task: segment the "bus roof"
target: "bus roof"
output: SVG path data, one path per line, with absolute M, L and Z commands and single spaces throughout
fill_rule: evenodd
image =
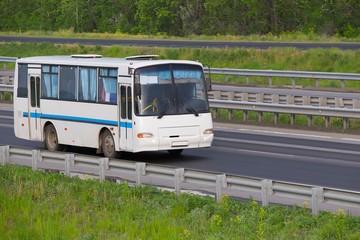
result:
M 166 64 L 174 63 L 177 64 L 187 64 L 198 65 L 202 66 L 201 64 L 195 61 L 181 60 L 156 60 L 155 56 L 153 55 L 134 56 L 127 58 L 115 58 L 103 57 L 100 55 L 91 55 L 82 55 L 60 56 L 41 56 L 22 58 L 17 60 L 17 63 L 37 64 L 56 65 L 70 65 L 83 66 L 106 67 L 127 67 L 136 68 L 153 65 Z

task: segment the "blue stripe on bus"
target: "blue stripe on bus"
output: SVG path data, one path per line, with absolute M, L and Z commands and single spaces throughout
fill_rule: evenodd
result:
M 126 122 L 120 122 L 120 127 L 128 128 L 132 128 L 132 123 Z
M 118 126 L 118 122 L 116 121 L 103 120 L 99 119 L 85 118 L 69 116 L 56 115 L 44 114 L 36 113 L 36 114 L 31 112 L 30 115 L 31 118 L 35 118 L 50 119 L 67 121 L 80 122 L 84 122 L 92 124 L 98 124 L 105 125 Z M 120 122 L 120 127 L 123 127 L 132 128 L 132 123 L 122 122 Z M 28 112 L 23 112 L 23 116 L 26 117 L 30 116 L 29 115 Z

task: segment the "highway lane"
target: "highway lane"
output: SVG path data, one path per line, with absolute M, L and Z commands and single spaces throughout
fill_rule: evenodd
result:
M 85 45 L 101 45 L 105 46 L 118 45 L 135 46 L 158 47 L 183 48 L 254 48 L 261 49 L 291 47 L 306 50 L 304 49 L 317 48 L 338 48 L 344 50 L 356 50 L 360 49 L 360 44 L 356 43 L 302 43 L 270 42 L 243 42 L 237 41 L 235 42 L 214 41 L 189 41 L 167 40 L 136 40 L 127 39 L 129 40 L 119 39 L 83 39 L 61 38 L 28 37 L 6 36 L 0 36 L 0 42 L 50 42 L 56 44 L 75 44 L 77 43 Z
M 314 136 L 302 134 L 268 131 L 258 131 L 250 129 L 234 129 L 215 127 L 215 139 L 212 147 L 205 149 L 188 149 L 180 157 L 170 158 L 167 152 L 149 152 L 134 154 L 123 154 L 124 159 L 195 169 L 263 178 L 345 189 L 360 191 L 360 149 L 360 141 L 341 138 L 326 136 Z M 14 136 L 13 127 L 12 111 L 0 109 L 0 144 L 7 145 L 21 146 L 33 148 L 42 148 L 42 143 L 18 139 Z M 86 148 L 72 148 L 70 151 L 95 155 L 95 150 Z M 244 127 L 239 124 L 239 128 Z

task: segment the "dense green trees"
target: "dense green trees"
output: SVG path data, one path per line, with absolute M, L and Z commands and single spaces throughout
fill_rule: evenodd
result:
M 76 32 L 120 32 L 134 34 L 155 34 L 159 33 L 177 36 L 196 35 L 212 35 L 223 34 L 237 35 L 260 34 L 280 34 L 286 32 L 296 32 L 313 33 L 354 37 L 360 35 L 360 0 L 355 0 L 0 0 L 0 31 L 21 31 L 34 30 L 57 31 L 62 28 Z

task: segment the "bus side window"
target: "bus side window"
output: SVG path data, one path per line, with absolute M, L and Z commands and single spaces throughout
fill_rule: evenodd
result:
M 36 89 L 35 81 L 35 77 L 31 76 L 30 78 L 31 96 L 31 107 L 36 107 L 36 98 L 35 87 Z
M 18 82 L 17 97 L 22 97 L 27 98 L 28 96 L 28 78 L 27 80 L 28 74 L 28 65 L 26 64 L 19 64 L 18 67 Z
M 122 119 L 126 119 L 126 90 L 125 86 L 121 86 L 120 92 L 121 104 L 121 117 Z
M 63 100 L 77 100 L 77 85 L 78 71 L 77 67 L 71 66 L 61 66 L 60 69 L 60 99 Z
M 109 103 L 116 104 L 117 100 L 117 69 L 101 68 L 99 70 L 98 88 L 99 102 L 104 103 Z
M 128 106 L 127 105 L 128 109 L 128 119 L 131 120 L 132 118 L 132 100 L 131 91 L 131 87 L 128 87 L 127 90 Z

